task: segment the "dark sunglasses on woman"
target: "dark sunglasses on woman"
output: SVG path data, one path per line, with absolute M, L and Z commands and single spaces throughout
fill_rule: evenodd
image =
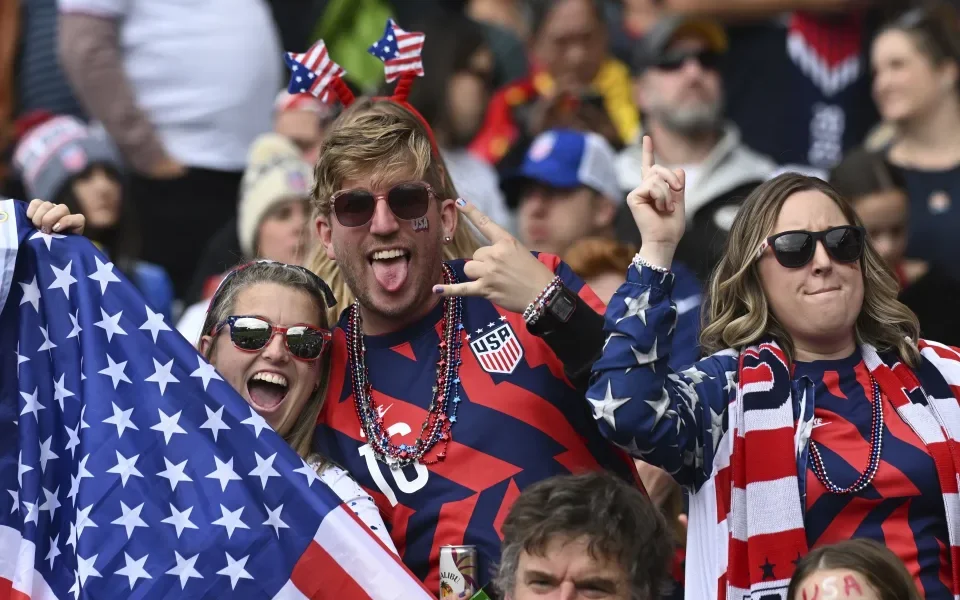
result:
M 297 359 L 311 361 L 319 358 L 333 337 L 330 331 L 306 324 L 299 324 L 286 327 L 279 326 L 261 317 L 236 315 L 228 317 L 219 323 L 209 335 L 217 336 L 224 326 L 229 326 L 229 335 L 234 346 L 241 351 L 256 352 L 266 347 L 275 335 L 283 335 L 287 349 Z
M 856 262 L 862 257 L 866 232 L 863 227 L 848 225 L 844 225 L 817 232 L 802 230 L 785 231 L 771 236 L 762 242 L 755 258 L 760 258 L 767 247 L 772 248 L 777 261 L 786 268 L 799 268 L 809 263 L 815 255 L 817 241 L 821 242 L 829 255 L 838 262 L 847 263 Z
M 344 227 L 359 227 L 367 224 L 372 220 L 378 200 L 385 200 L 393 213 L 398 219 L 413 220 L 424 216 L 428 210 L 430 199 L 436 195 L 432 187 L 425 182 L 406 182 L 395 185 L 385 193 L 377 195 L 368 190 L 362 189 L 341 190 L 332 196 L 333 210 L 338 222 Z

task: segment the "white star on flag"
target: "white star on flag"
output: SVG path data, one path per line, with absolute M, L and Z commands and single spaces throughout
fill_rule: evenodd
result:
M 144 564 L 148 557 L 148 553 L 139 559 L 135 560 L 128 554 L 124 551 L 125 565 L 122 569 L 115 572 L 115 575 L 120 575 L 128 577 L 130 588 L 132 591 L 137 579 L 150 579 L 152 578 L 144 568 Z
M 32 281 L 29 283 L 18 282 L 23 291 L 23 295 L 20 301 L 20 306 L 26 303 L 30 303 L 33 307 L 35 311 L 39 312 L 39 303 L 41 296 L 36 276 L 34 276 Z
M 117 465 L 107 470 L 106 473 L 120 474 L 122 485 L 124 488 L 130 476 L 143 477 L 142 473 L 136 468 L 135 464 L 139 457 L 139 453 L 129 458 L 123 456 L 119 451 L 115 451 L 117 459 Z
M 157 476 L 167 478 L 171 486 L 171 491 L 175 491 L 179 482 L 192 482 L 193 480 L 188 476 L 184 472 L 189 459 L 185 459 L 178 464 L 174 464 L 164 456 L 165 467 L 164 471 L 158 472 Z
M 66 336 L 68 340 L 69 339 L 78 336 L 82 329 L 79 324 L 79 310 L 78 308 L 74 314 L 67 314 L 71 321 L 72 327 L 71 332 Z
M 244 568 L 249 556 L 244 557 L 239 560 L 234 560 L 229 553 L 225 553 L 228 565 L 216 573 L 220 575 L 228 576 L 231 581 L 231 588 L 235 588 L 240 579 L 254 579 Z
M 55 280 L 48 288 L 49 290 L 60 289 L 63 291 L 67 299 L 69 299 L 69 286 L 77 282 L 77 281 L 72 275 L 72 261 L 69 261 L 67 265 L 62 269 L 59 269 L 55 266 L 51 265 L 51 269 L 54 271 Z
M 207 478 L 216 479 L 220 482 L 222 491 L 225 491 L 230 481 L 240 481 L 241 477 L 233 470 L 233 458 L 226 462 L 221 461 L 219 457 L 213 456 L 216 464 L 216 469 L 205 477 Z
M 38 230 L 30 237 L 28 241 L 32 241 L 38 239 L 42 239 L 48 251 L 50 251 L 51 247 L 52 239 L 62 239 L 66 237 L 65 235 L 55 233 L 49 234 L 43 232 Z
M 146 378 L 145 381 L 157 383 L 159 385 L 161 397 L 165 392 L 167 384 L 172 383 L 178 383 L 179 381 L 172 373 L 174 359 L 170 359 L 166 364 L 162 364 L 154 358 L 153 360 L 155 371 L 152 375 Z
M 184 529 L 198 529 L 197 525 L 191 522 L 189 518 L 194 507 L 187 507 L 184 511 L 180 511 L 170 502 L 171 516 L 162 520 L 161 523 L 169 524 L 175 527 L 178 540 Z
M 144 306 L 147 314 L 147 320 L 138 328 L 141 330 L 147 330 L 151 332 L 154 343 L 156 343 L 158 335 L 160 331 L 171 331 L 171 328 L 164 322 L 162 314 L 153 312 L 149 306 Z
M 265 490 L 268 481 L 270 477 L 280 477 L 279 472 L 274 469 L 273 464 L 276 457 L 276 453 L 265 459 L 255 452 L 254 455 L 257 462 L 257 466 L 248 475 L 254 477 L 259 477 L 263 489 Z
M 120 279 L 113 273 L 114 266 L 112 262 L 103 263 L 98 256 L 94 256 L 97 268 L 95 273 L 88 275 L 89 278 L 95 280 L 100 284 L 101 294 L 105 294 L 107 287 L 109 283 L 119 283 Z
M 132 509 L 127 506 L 123 501 L 120 502 L 122 515 L 110 524 L 124 526 L 128 541 L 133 534 L 136 527 L 148 527 L 147 523 L 139 516 L 145 503 L 143 503 Z
M 182 411 L 180 411 L 169 417 L 162 409 L 158 409 L 160 422 L 150 427 L 150 429 L 162 432 L 164 436 L 165 443 L 169 445 L 171 437 L 175 434 L 186 434 L 186 431 L 179 425 L 179 421 Z
M 53 439 L 51 435 L 46 441 L 41 443 L 40 448 L 40 455 L 39 460 L 41 467 L 41 472 L 45 474 L 45 469 L 48 461 L 59 458 L 57 454 L 52 451 L 50 447 Z
M 123 311 L 119 311 L 114 315 L 110 315 L 101 307 L 102 320 L 95 323 L 95 326 L 102 328 L 106 333 L 108 342 L 112 341 L 112 337 L 115 335 L 128 335 L 119 324 L 120 319 Z
M 33 414 L 35 418 L 40 419 L 37 415 L 38 411 L 47 409 L 38 401 L 38 388 L 37 387 L 31 395 L 24 392 L 19 392 L 25 401 L 25 405 L 20 414 L 20 417 L 28 413 Z
M 113 415 L 103 420 L 103 423 L 115 425 L 117 429 L 118 438 L 122 438 L 123 433 L 127 429 L 140 430 L 131 420 L 132 413 L 134 409 L 121 410 L 115 403 L 111 402 L 113 411 Z
M 51 350 L 57 347 L 57 344 L 53 343 L 50 339 L 48 331 L 48 328 L 44 326 L 39 327 L 44 338 L 43 344 L 38 348 L 38 352 L 47 350 Z
M 262 430 L 270 428 L 270 425 L 266 423 L 262 416 L 251 407 L 250 408 L 251 416 L 241 422 L 241 424 L 247 424 L 253 426 L 255 430 L 255 437 L 258 438 Z
M 166 574 L 171 575 L 178 576 L 183 590 L 190 578 L 203 578 L 201 574 L 194 568 L 199 554 L 195 555 L 188 559 L 184 559 L 179 553 L 175 551 L 176 566 L 167 571 Z
M 61 412 L 64 410 L 64 400 L 69 397 L 73 397 L 74 393 L 67 389 L 64 384 L 64 379 L 65 375 L 61 374 L 59 380 L 54 381 L 54 398 L 59 404 Z
M 249 526 L 242 522 L 241 517 L 244 507 L 242 506 L 238 509 L 234 511 L 228 510 L 222 503 L 220 506 L 222 517 L 212 522 L 210 524 L 223 526 L 227 531 L 229 540 L 232 536 L 233 532 L 238 528 L 249 529 Z
M 281 513 L 283 509 L 283 504 L 281 504 L 275 509 L 271 510 L 268 506 L 264 505 L 264 508 L 268 515 L 268 519 L 262 524 L 274 527 L 277 536 L 279 539 L 279 530 L 282 528 L 290 528 L 281 518 Z
M 98 372 L 100 374 L 109 376 L 112 380 L 114 389 L 116 389 L 119 382 L 123 381 L 127 383 L 132 383 L 130 379 L 125 375 L 124 371 L 128 361 L 123 361 L 119 363 L 114 362 L 111 356 L 107 353 L 108 367 Z
M 199 427 L 202 429 L 206 428 L 211 430 L 215 443 L 217 440 L 218 434 L 220 430 L 230 430 L 230 427 L 225 424 L 222 418 L 224 407 L 222 406 L 215 412 L 205 405 L 204 406 L 207 416 L 207 420 Z
M 214 379 L 222 381 L 222 379 L 213 366 L 207 362 L 201 356 L 197 356 L 199 365 L 197 369 L 191 373 L 191 377 L 198 377 L 202 379 L 204 392 L 206 390 L 210 380 Z

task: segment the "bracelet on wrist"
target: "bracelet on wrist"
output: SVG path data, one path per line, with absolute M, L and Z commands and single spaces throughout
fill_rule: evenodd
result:
M 540 293 L 535 300 L 528 305 L 523 314 L 524 320 L 528 326 L 534 325 L 541 317 L 545 311 L 547 305 L 553 297 L 563 286 L 562 280 L 560 276 L 556 276 Z
M 663 273 L 667 273 L 670 269 L 667 267 L 658 266 L 651 263 L 642 258 L 638 252 L 633 258 L 632 263 L 639 272 L 642 267 L 646 267 L 657 272 Z

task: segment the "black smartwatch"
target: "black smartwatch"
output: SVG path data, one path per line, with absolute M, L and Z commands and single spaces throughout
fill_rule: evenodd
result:
M 559 323 L 568 323 L 573 314 L 577 305 L 577 298 L 571 291 L 562 285 L 557 292 L 548 300 L 545 306 L 545 313 L 549 315 Z

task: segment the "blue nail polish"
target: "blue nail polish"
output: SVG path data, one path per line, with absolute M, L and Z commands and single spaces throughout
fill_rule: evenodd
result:
M 460 207 L 462 207 L 466 206 L 466 201 L 461 198 L 458 198 L 456 201 L 456 205 Z
M 433 291 L 435 294 L 439 294 L 443 292 L 442 287 L 438 286 L 433 287 Z

